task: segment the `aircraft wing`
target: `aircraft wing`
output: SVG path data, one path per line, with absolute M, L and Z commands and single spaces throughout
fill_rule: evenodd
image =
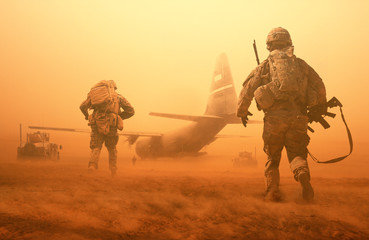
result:
M 222 119 L 222 117 L 215 116 L 209 115 L 200 115 L 202 116 L 194 115 L 174 114 L 164 113 L 150 112 L 149 115 L 154 116 L 169 118 L 176 119 L 194 121 L 198 121 L 206 119 Z
M 65 128 L 50 127 L 34 126 L 27 126 L 31 129 L 48 130 L 61 131 L 76 132 L 89 133 L 92 132 L 88 129 L 81 129 Z
M 30 129 L 49 130 L 59 131 L 76 132 L 89 133 L 92 131 L 89 129 L 83 129 L 65 128 L 50 127 L 34 126 L 29 126 Z M 136 137 L 134 136 L 141 137 L 160 137 L 164 134 L 158 133 L 153 133 L 135 132 L 128 132 L 122 131 L 124 132 L 120 132 L 119 135 L 124 136 L 131 136 Z
M 129 136 L 146 137 L 161 137 L 164 135 L 161 133 L 154 133 L 138 132 L 122 132 L 120 133 L 118 134 L 120 135 L 125 136 Z

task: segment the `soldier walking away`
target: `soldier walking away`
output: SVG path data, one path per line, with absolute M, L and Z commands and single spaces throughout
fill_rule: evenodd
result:
M 316 72 L 303 60 L 295 56 L 293 52 L 294 48 L 289 33 L 286 29 L 279 27 L 271 30 L 267 37 L 267 48 L 270 53 L 267 59 L 262 62 L 257 68 L 252 71 L 243 84 L 243 88 L 239 98 L 237 116 L 241 118 L 246 128 L 248 117 L 248 110 L 253 98 L 255 98 L 258 109 L 264 111 L 264 128 L 263 132 L 264 150 L 267 155 L 267 161 L 265 167 L 265 177 L 266 183 L 265 200 L 280 201 L 281 197 L 279 187 L 280 178 L 279 171 L 279 166 L 281 157 L 281 153 L 284 147 L 286 148 L 288 160 L 295 179 L 301 184 L 303 200 L 310 202 L 314 197 L 314 192 L 310 182 L 310 173 L 307 160 L 307 156 L 308 152 L 307 147 L 310 139 L 307 133 L 308 122 L 307 109 L 313 108 L 323 114 L 327 111 L 326 102 L 326 92 L 324 84 L 322 80 Z
M 93 87 L 88 94 L 87 99 L 80 104 L 80 109 L 84 115 L 85 119 L 89 121 L 88 125 L 91 127 L 91 137 L 90 142 L 91 154 L 88 166 L 90 172 L 98 169 L 98 161 L 102 146 L 104 142 L 109 154 L 109 166 L 112 176 L 116 175 L 117 168 L 116 164 L 117 158 L 117 152 L 116 148 L 119 138 L 117 130 L 123 130 L 123 119 L 131 118 L 134 114 L 134 109 L 128 101 L 124 97 L 114 91 L 118 88 L 113 80 L 102 80 Z M 93 113 L 89 115 L 88 109 L 93 109 Z

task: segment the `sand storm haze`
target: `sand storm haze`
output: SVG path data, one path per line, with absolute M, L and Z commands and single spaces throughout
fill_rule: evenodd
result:
M 365 239 L 369 238 L 368 163 L 369 107 L 367 99 L 368 91 L 369 33 L 367 28 L 369 3 L 361 0 L 347 1 L 255 1 L 190 0 L 186 1 L 156 0 L 120 1 L 68 0 L 62 1 L 14 0 L 0 2 L 0 79 L 1 83 L 0 110 L 0 239 Z M 23 124 L 24 134 L 30 130 L 26 126 L 34 125 L 85 129 L 89 128 L 79 109 L 91 86 L 103 79 L 114 79 L 119 91 L 135 107 L 136 115 L 124 123 L 126 131 L 166 132 L 184 126 L 186 122 L 147 116 L 150 111 L 197 115 L 204 113 L 216 57 L 223 51 L 227 54 L 237 93 L 241 90 L 242 83 L 256 64 L 252 43 L 255 38 L 261 61 L 269 55 L 265 47 L 266 35 L 272 28 L 282 26 L 290 32 L 297 56 L 303 59 L 317 71 L 326 85 L 328 98 L 335 96 L 343 103 L 345 116 L 354 137 L 354 152 L 349 158 L 337 164 L 321 165 L 309 160 L 316 197 L 314 204 L 304 204 L 299 194 L 299 186 L 292 178 L 284 152 L 281 165 L 281 181 L 284 200 L 280 203 L 263 202 L 263 167 L 265 156 L 262 150 L 262 125 L 250 125 L 245 129 L 240 125 L 227 125 L 219 134 L 251 136 L 245 139 L 219 139 L 203 149 L 208 154 L 199 158 L 180 159 L 137 160 L 136 166 L 132 166 L 131 159 L 134 154 L 134 146 L 129 146 L 122 136 L 118 145 L 118 174 L 114 179 L 109 175 L 106 149 L 102 152 L 100 170 L 94 175 L 88 175 L 86 170 L 89 154 L 89 135 L 51 132 L 51 141 L 63 145 L 60 162 L 17 161 L 16 150 L 19 143 L 19 123 Z M 317 123 L 311 126 L 317 131 L 311 135 L 309 150 L 321 160 L 348 154 L 348 142 L 344 127 L 338 116 L 328 120 L 332 127 L 325 131 Z M 255 149 L 259 165 L 255 168 L 233 168 L 231 160 L 241 151 Z M 262 120 L 263 116 L 252 102 L 250 110 L 254 115 L 252 120 Z
M 0 167 L 0 186 L 1 190 L 0 213 L 0 239 L 368 239 L 368 188 L 369 180 L 365 178 L 314 178 L 312 182 L 316 192 L 316 201 L 312 204 L 306 204 L 302 202 L 298 186 L 291 177 L 282 177 L 283 202 L 279 203 L 264 202 L 262 197 L 263 179 L 257 169 L 237 169 L 230 167 L 206 167 L 210 161 L 219 161 L 219 159 L 205 157 L 192 167 L 185 162 L 171 163 L 164 167 L 165 161 L 145 165 L 140 163 L 134 167 L 127 166 L 119 171 L 115 178 L 110 177 L 107 164 L 102 163 L 98 172 L 89 175 L 85 167 L 86 163 L 77 159 L 65 159 L 59 162 L 3 162 Z

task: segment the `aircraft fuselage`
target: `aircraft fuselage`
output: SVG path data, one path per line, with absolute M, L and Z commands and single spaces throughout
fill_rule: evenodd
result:
M 198 155 L 198 152 L 206 145 L 214 141 L 218 132 L 226 126 L 226 122 L 222 119 L 215 119 L 213 120 L 206 120 L 194 122 L 176 131 L 165 134 L 161 137 L 148 137 L 139 139 L 136 144 L 136 153 L 142 158 L 172 157 L 191 155 Z

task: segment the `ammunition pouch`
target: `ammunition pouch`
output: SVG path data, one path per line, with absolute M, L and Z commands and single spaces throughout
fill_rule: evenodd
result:
M 109 113 L 108 115 L 109 119 L 109 124 L 111 127 L 115 127 L 119 130 L 122 130 L 123 128 L 123 121 L 121 117 L 117 114 L 113 113 Z
M 117 129 L 119 130 L 123 130 L 123 125 L 124 127 L 123 122 L 122 118 L 118 115 L 117 116 Z
M 99 113 L 95 115 L 95 119 L 96 125 L 98 132 L 104 135 L 107 135 L 110 131 L 110 121 L 111 121 L 107 114 L 103 113 Z
M 269 83 L 261 86 L 256 89 L 254 93 L 254 97 L 258 105 L 262 110 L 266 110 L 270 108 L 274 103 L 275 101 L 275 97 L 270 88 L 270 85 L 274 83 L 272 82 Z
M 122 118 L 118 115 L 114 113 L 95 113 L 89 116 L 89 123 L 88 125 L 96 127 L 99 133 L 105 135 L 109 134 L 110 131 L 115 128 L 116 129 L 122 130 L 123 128 L 123 122 Z
M 88 125 L 91 126 L 96 125 L 96 120 L 95 122 L 94 114 L 92 114 L 88 116 Z

